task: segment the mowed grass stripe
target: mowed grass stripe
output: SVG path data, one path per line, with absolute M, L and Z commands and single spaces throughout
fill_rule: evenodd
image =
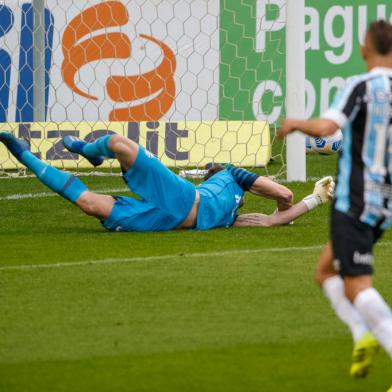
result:
M 167 255 L 148 256 L 125 258 L 112 258 L 89 260 L 84 260 L 76 262 L 71 262 L 47 264 L 33 264 L 11 265 L 0 267 L 0 271 L 9 271 L 41 269 L 61 268 L 94 265 L 100 265 L 115 264 L 139 262 L 160 261 L 169 260 L 179 258 L 220 257 L 236 255 L 249 255 L 263 253 L 279 253 L 304 251 L 302 252 L 320 250 L 325 244 L 312 246 L 296 247 L 261 248 L 259 249 L 243 249 L 218 252 L 208 252 L 188 253 L 190 254 L 183 253 Z M 388 246 L 392 245 L 392 242 L 387 241 L 379 244 L 376 246 Z
M 11 194 L 6 196 L 0 197 L 0 201 L 4 201 L 21 200 L 29 199 L 44 198 L 55 197 L 59 196 L 59 195 L 53 192 L 39 192 L 35 193 L 21 193 Z M 114 188 L 102 189 L 94 190 L 94 192 L 99 193 L 106 193 L 125 192 L 129 192 L 129 188 L 125 187 L 121 187 L 123 188 Z

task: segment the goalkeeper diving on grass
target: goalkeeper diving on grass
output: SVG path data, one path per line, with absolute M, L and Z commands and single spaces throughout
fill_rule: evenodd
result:
M 91 192 L 84 183 L 70 173 L 59 170 L 45 163 L 32 154 L 28 142 L 7 132 L 0 132 L 0 139 L 14 156 L 37 176 L 40 181 L 52 190 L 76 205 L 85 213 L 100 220 L 103 226 L 110 231 L 135 231 L 140 232 L 165 231 L 177 229 L 188 229 L 205 230 L 222 227 L 244 227 L 255 226 L 268 227 L 287 224 L 316 207 L 328 201 L 332 196 L 334 184 L 332 177 L 327 177 L 316 183 L 313 194 L 306 197 L 297 204 L 293 204 L 293 194 L 288 188 L 267 178 L 237 167 L 214 165 L 209 169 L 204 182 L 197 186 L 172 172 L 147 150 L 128 138 L 118 135 L 106 135 L 90 143 L 72 136 L 65 136 L 62 143 L 69 151 L 82 155 L 94 166 L 100 166 L 105 159 L 117 159 L 120 163 L 124 179 L 131 191 L 138 195 L 140 199 L 131 197 L 104 195 Z M 244 203 L 244 194 L 247 191 L 259 196 L 275 200 L 277 204 L 277 211 L 270 215 L 259 213 L 238 214 L 238 210 Z

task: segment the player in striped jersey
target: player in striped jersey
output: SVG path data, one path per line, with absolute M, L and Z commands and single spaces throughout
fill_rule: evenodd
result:
M 368 73 L 349 79 L 344 87 L 337 95 L 329 110 L 319 119 L 304 121 L 289 119 L 285 120 L 279 133 L 280 138 L 295 130 L 299 130 L 310 136 L 326 136 L 335 133 L 339 128 L 343 128 L 343 146 L 339 161 L 336 192 L 332 210 L 331 227 L 331 240 L 321 254 L 317 270 L 317 279 L 340 319 L 351 328 L 354 341 L 353 362 L 350 373 L 355 377 L 362 377 L 366 376 L 375 353 L 381 345 L 392 358 L 392 315 L 391 310 L 379 293 L 372 286 L 372 248 L 382 234 L 392 223 L 392 44 L 392 25 L 382 20 L 371 24 L 367 33 L 362 53 L 363 58 L 367 65 Z

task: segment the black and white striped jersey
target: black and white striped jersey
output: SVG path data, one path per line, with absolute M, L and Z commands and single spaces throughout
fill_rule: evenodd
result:
M 372 226 L 382 223 L 384 228 L 392 224 L 392 187 L 391 183 L 392 171 L 392 69 L 386 68 L 374 68 L 371 72 L 350 78 L 342 90 L 338 92 L 329 110 L 323 114 L 322 118 L 330 119 L 337 123 L 342 129 L 343 135 L 343 145 L 339 160 L 337 183 L 335 198 L 335 208 L 339 211 L 349 214 Z

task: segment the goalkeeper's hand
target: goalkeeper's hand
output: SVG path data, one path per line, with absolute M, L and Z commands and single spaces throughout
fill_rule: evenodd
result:
M 332 176 L 327 176 L 316 182 L 314 189 L 313 194 L 317 199 L 320 205 L 321 204 L 326 203 L 334 197 L 335 183 Z

